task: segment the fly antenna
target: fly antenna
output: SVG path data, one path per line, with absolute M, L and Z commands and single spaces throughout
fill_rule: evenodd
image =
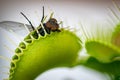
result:
M 43 7 L 43 12 L 41 22 L 43 22 L 44 16 L 44 5 Z
M 20 12 L 27 20 L 31 26 L 34 31 L 35 29 L 31 22 L 26 16 L 24 13 Z

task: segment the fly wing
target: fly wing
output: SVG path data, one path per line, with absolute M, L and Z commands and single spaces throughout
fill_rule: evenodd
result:
M 11 29 L 16 34 L 21 36 L 26 36 L 28 34 L 28 30 L 30 31 L 32 31 L 32 29 L 30 25 L 24 24 L 23 23 L 15 22 L 14 21 L 3 21 L 3 22 L 0 22 L 0 28 L 10 32 Z M 27 30 L 26 27 L 29 29 Z M 25 26 L 26 26 L 26 27 Z

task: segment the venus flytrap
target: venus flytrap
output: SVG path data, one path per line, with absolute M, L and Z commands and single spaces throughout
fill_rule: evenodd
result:
M 44 24 L 41 20 L 41 22 L 40 26 L 36 29 L 32 29 L 34 30 L 30 32 L 19 45 L 18 48 L 16 48 L 14 56 L 12 58 L 10 71 L 9 80 L 34 80 L 37 76 L 41 74 L 47 70 L 52 69 L 50 68 L 61 67 L 69 67 L 74 66 L 77 64 L 78 58 L 78 54 L 81 48 L 82 48 L 81 44 L 81 40 L 80 39 L 75 33 L 68 30 L 62 29 L 62 28 L 58 30 L 58 28 L 56 28 L 57 24 L 57 21 L 51 17 L 50 16 L 50 20 Z
M 95 36 L 93 36 L 87 37 L 86 41 L 85 42 L 85 48 L 88 54 L 91 55 L 83 62 L 79 64 L 81 64 L 88 67 L 104 73 L 107 73 L 109 76 L 110 74 L 111 80 L 120 80 L 120 24 L 118 21 L 117 25 L 113 26 L 113 27 L 112 31 L 107 25 L 108 29 L 109 30 L 105 30 L 106 31 L 102 30 L 100 32 L 100 28 L 99 31 L 96 30 Z M 103 36 L 103 34 L 105 31 L 106 33 Z M 104 26 L 104 30 L 105 29 L 106 26 Z M 110 33 L 112 34 L 109 34 Z
M 112 28 L 113 29 L 109 28 L 109 26 L 104 25 L 102 30 L 100 32 L 100 28 L 99 30 L 96 30 L 95 34 L 94 32 L 95 36 L 94 35 L 89 37 L 85 42 L 85 47 L 88 53 L 91 56 L 95 58 L 99 61 L 103 63 L 109 63 L 115 61 L 115 60 L 120 61 L 120 25 L 119 16 L 111 9 L 110 9 L 113 14 L 117 19 L 118 21 L 117 25 L 111 27 L 114 27 Z M 117 6 L 118 11 L 119 9 L 119 7 L 118 6 L 114 1 L 115 5 L 116 6 Z
M 79 65 L 83 65 L 90 68 L 94 69 L 101 72 L 106 73 L 111 77 L 111 80 L 120 80 L 120 47 L 116 44 L 119 43 L 120 39 L 119 41 L 119 25 L 116 25 L 113 30 L 112 30 L 108 28 L 108 31 L 105 30 L 105 32 L 107 33 L 104 34 L 102 33 L 104 30 L 100 30 L 99 28 L 99 33 L 96 29 L 96 34 L 100 33 L 98 34 L 100 35 L 91 36 L 87 37 L 85 43 L 85 48 L 87 52 L 87 54 L 90 56 L 83 57 L 85 58 L 81 60 L 80 58 Z M 109 34 L 109 30 L 110 32 L 112 34 Z
M 9 78 L 8 80 L 34 80 L 37 76 L 50 69 L 58 67 L 71 67 L 79 65 L 82 65 L 92 68 L 101 72 L 109 74 L 111 76 L 111 80 L 120 80 L 120 55 L 120 25 L 118 24 L 113 31 L 109 30 L 101 31 L 98 29 L 92 36 L 88 37 L 91 34 L 87 34 L 86 40 L 81 42 L 80 38 L 74 33 L 76 32 L 71 32 L 68 28 L 67 30 L 62 28 L 59 29 L 48 24 L 46 24 L 50 26 L 46 26 L 42 20 L 40 26 L 36 29 L 33 28 L 33 29 L 24 39 L 15 50 L 15 53 L 10 64 L 11 67 L 9 71 L 10 71 Z M 83 46 L 86 50 L 88 54 L 88 56 L 84 57 L 79 56 L 79 51 L 80 51 Z M 54 24 L 54 22 L 48 21 L 48 23 L 52 22 L 52 25 L 56 25 L 58 24 Z M 82 35 L 86 35 L 87 30 L 86 32 Z M 55 19 L 55 23 L 57 23 L 57 22 Z M 44 17 L 41 19 L 44 20 Z
M 27 45 L 25 49 L 21 47 L 20 51 L 18 50 L 16 50 L 16 53 L 11 64 L 10 75 L 10 80 L 32 80 L 38 76 L 38 75 L 47 70 L 56 67 L 72 66 L 77 63 L 76 62 L 78 55 L 78 51 L 80 50 L 81 46 L 80 46 L 78 37 L 72 33 L 67 30 L 63 30 L 60 32 L 54 32 L 49 35 L 45 35 L 47 36 L 44 38 L 39 37 L 38 39 L 32 39 L 32 42 Z M 20 44 L 19 48 L 21 46 L 25 47 L 25 45 Z M 22 51 L 21 52 L 21 53 L 18 52 Z M 62 40 L 62 45 L 61 43 Z

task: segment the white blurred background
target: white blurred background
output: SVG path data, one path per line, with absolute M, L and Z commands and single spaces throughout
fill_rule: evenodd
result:
M 69 26 L 72 28 L 80 28 L 80 23 L 87 25 L 87 28 L 91 28 L 90 26 L 94 24 L 102 24 L 106 23 L 110 20 L 113 19 L 115 20 L 114 16 L 111 13 L 109 9 L 110 8 L 115 9 L 113 8 L 114 4 L 113 5 L 112 0 L 1 0 L 0 3 L 0 22 L 5 21 L 12 21 L 24 23 L 28 24 L 28 23 L 24 17 L 19 13 L 22 12 L 31 20 L 34 26 L 38 26 L 40 22 L 42 15 L 42 6 L 46 7 L 45 8 L 45 15 L 50 15 L 50 12 L 54 12 L 54 17 L 59 21 L 63 21 L 63 25 L 66 27 Z M 109 80 L 108 76 L 106 74 L 94 71 L 94 70 L 89 69 L 82 66 L 76 66 L 78 67 L 70 68 L 58 68 L 50 70 L 44 73 L 35 80 Z M 14 33 L 8 32 L 5 30 L 0 29 L 0 51 L 0 55 L 9 57 L 10 58 L 13 54 L 13 52 L 16 47 L 20 41 L 20 40 L 24 38 L 22 36 L 18 37 L 20 38 L 19 40 Z M 1 66 L 0 73 L 0 80 L 2 80 L 2 78 L 6 77 L 8 69 L 7 70 L 6 66 L 9 66 L 9 61 L 5 61 L 4 59 L 0 59 L 0 68 Z M 120 4 L 120 0 L 116 0 L 117 4 Z

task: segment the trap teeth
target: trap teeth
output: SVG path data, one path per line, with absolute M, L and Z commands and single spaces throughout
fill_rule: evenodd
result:
M 39 36 L 38 35 L 37 31 L 33 31 L 35 32 L 31 32 L 31 34 L 34 39 L 38 39 Z
M 15 68 L 15 63 L 13 62 L 10 63 L 11 67 L 11 68 Z
M 19 56 L 18 58 L 18 55 L 14 55 L 12 58 L 12 60 L 18 60 Z
M 12 73 L 15 71 L 12 69 L 10 69 L 9 72 Z
M 17 48 L 16 47 L 15 53 L 19 53 L 17 54 L 22 53 L 21 49 Z
M 23 42 L 22 41 L 19 45 L 20 48 L 25 49 L 26 47 L 25 43 Z
M 30 35 L 28 35 L 25 39 L 24 37 L 24 41 L 28 43 L 32 43 L 32 39 Z
M 112 35 L 112 39 L 111 42 L 116 46 L 120 48 L 120 23 L 118 24 L 117 24 L 114 31 Z

